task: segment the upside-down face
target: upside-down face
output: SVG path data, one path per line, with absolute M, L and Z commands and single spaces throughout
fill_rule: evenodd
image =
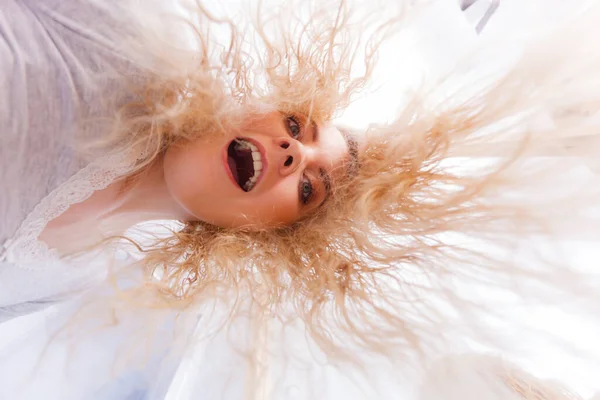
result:
M 304 116 L 273 112 L 249 118 L 237 129 L 220 138 L 205 139 L 173 145 L 166 153 L 164 161 L 164 175 L 170 194 L 188 214 L 199 220 L 222 227 L 255 227 L 260 228 L 286 225 L 310 215 L 324 205 L 335 188 L 348 172 L 348 166 L 356 152 L 350 148 L 345 136 L 334 126 L 310 121 Z

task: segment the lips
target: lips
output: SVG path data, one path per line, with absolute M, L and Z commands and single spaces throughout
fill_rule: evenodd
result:
M 231 142 L 227 148 L 227 152 L 226 163 L 234 182 L 245 192 L 249 192 L 255 188 L 262 175 L 264 170 L 266 169 L 263 163 L 264 158 L 258 143 L 254 143 L 248 139 L 242 138 L 237 138 Z

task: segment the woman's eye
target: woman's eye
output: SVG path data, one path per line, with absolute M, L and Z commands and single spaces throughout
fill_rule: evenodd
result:
M 300 201 L 304 204 L 308 204 L 313 194 L 313 188 L 311 183 L 310 180 L 308 180 L 306 176 L 303 176 L 300 182 L 299 189 L 299 193 Z
M 291 116 L 286 118 L 286 121 L 287 127 L 291 137 L 297 140 L 300 138 L 301 134 L 301 126 L 297 119 L 295 117 Z

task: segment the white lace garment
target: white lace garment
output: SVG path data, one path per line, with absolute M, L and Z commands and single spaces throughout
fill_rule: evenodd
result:
M 125 99 L 125 80 L 143 78 L 142 69 L 132 60 L 132 52 L 121 45 L 133 34 L 132 21 L 123 2 L 100 0 L 3 0 L 0 10 L 0 124 L 2 128 L 0 151 L 0 322 L 37 310 L 93 283 L 104 275 L 102 270 L 90 263 L 78 263 L 70 266 L 63 262 L 37 238 L 48 222 L 68 209 L 71 204 L 84 200 L 96 190 L 104 188 L 130 168 L 117 157 L 95 160 L 90 164 L 77 155 L 75 140 L 97 138 L 106 133 L 108 119 Z M 80 121 L 94 121 L 84 125 Z

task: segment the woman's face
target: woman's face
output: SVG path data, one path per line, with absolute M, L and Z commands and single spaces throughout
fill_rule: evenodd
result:
M 198 141 L 172 146 L 165 155 L 164 164 L 165 180 L 170 194 L 185 211 L 194 218 L 222 227 L 239 227 L 243 226 L 268 227 L 289 224 L 315 211 L 326 201 L 336 182 L 346 174 L 349 151 L 345 137 L 338 129 L 330 125 L 320 125 L 307 121 L 305 117 L 285 115 L 276 111 L 247 120 L 238 131 L 232 132 L 229 137 Z

